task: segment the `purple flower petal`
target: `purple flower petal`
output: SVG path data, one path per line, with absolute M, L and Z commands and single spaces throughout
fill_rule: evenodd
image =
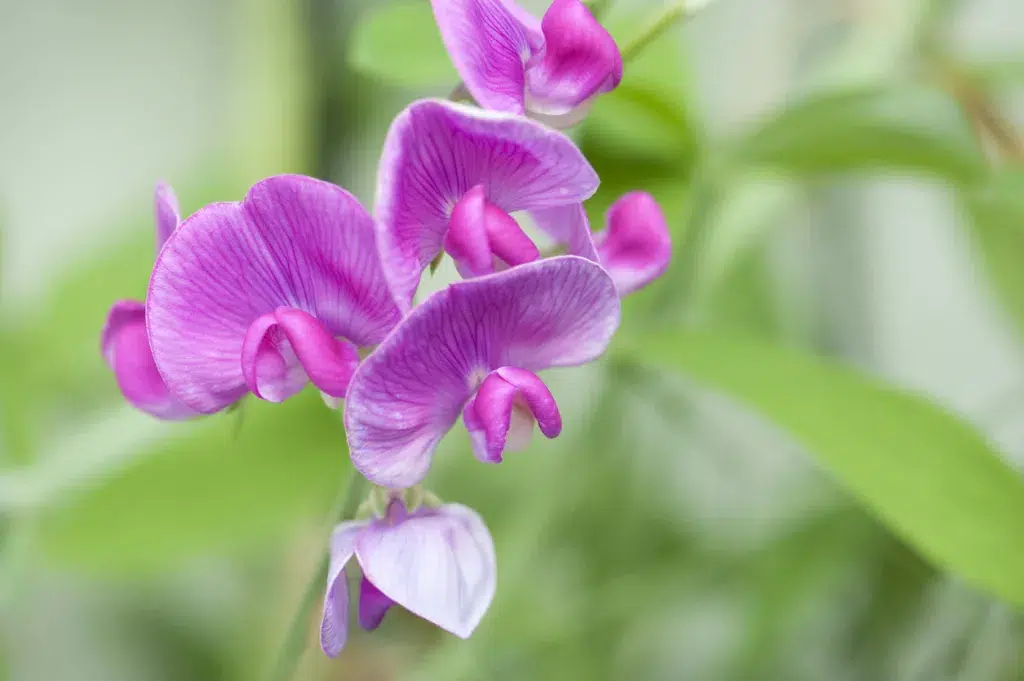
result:
M 417 101 L 395 119 L 387 137 L 379 170 L 376 212 L 384 272 L 402 310 L 409 310 L 422 273 L 433 259 L 441 253 L 455 208 L 464 195 L 481 185 L 487 202 L 506 214 L 527 210 L 538 210 L 579 203 L 593 195 L 600 182 L 594 170 L 567 136 L 527 119 L 434 100 Z
M 607 219 L 608 227 L 596 237 L 601 262 L 615 281 L 621 295 L 625 296 L 642 288 L 661 276 L 667 268 L 671 259 L 672 247 L 669 230 L 661 209 L 651 195 L 641 192 L 635 192 L 623 196 L 611 207 Z
M 368 631 L 373 631 L 379 627 L 388 611 L 395 603 L 385 595 L 368 579 L 364 576 L 361 581 L 358 611 L 358 618 L 360 626 Z
M 175 194 L 170 186 L 163 182 L 159 182 L 156 187 L 154 200 L 156 231 L 156 247 L 158 252 L 171 234 L 181 222 L 179 203 Z
M 598 262 L 599 256 L 595 245 L 586 213 L 582 204 L 572 204 L 555 208 L 532 211 L 530 214 L 537 226 L 559 244 L 564 244 L 569 254 L 578 256 Z
M 347 640 L 349 593 L 344 568 L 355 552 L 356 537 L 367 528 L 368 524 L 364 522 L 344 522 L 335 527 L 331 537 L 330 562 L 320 630 L 320 645 L 326 655 L 333 658 L 340 654 Z
M 400 318 L 385 282 L 376 251 L 373 220 L 351 195 L 339 187 L 308 177 L 284 175 L 267 179 L 253 186 L 242 203 L 210 204 L 185 221 L 166 242 L 152 274 L 146 312 L 154 357 L 171 390 L 197 412 L 216 413 L 241 398 L 248 391 L 247 370 L 252 378 L 261 372 L 243 369 L 243 346 L 251 327 L 265 315 L 274 314 L 280 324 L 280 308 L 305 312 L 317 322 L 319 340 L 309 340 L 308 348 L 325 348 L 324 335 L 345 339 L 362 348 L 379 343 Z M 262 375 L 275 385 L 282 395 L 294 389 L 286 375 L 292 358 L 277 343 L 279 366 L 263 353 Z M 290 346 L 310 376 L 319 370 L 303 357 L 302 346 L 293 341 Z M 319 360 L 333 355 L 317 351 Z M 303 334 L 313 328 L 305 322 Z M 340 376 L 339 365 L 330 369 Z
M 532 59 L 527 68 L 527 108 L 548 116 L 565 115 L 594 96 L 610 91 L 620 84 L 623 74 L 623 61 L 617 45 L 609 33 L 593 16 L 588 8 L 579 0 L 555 0 L 543 17 L 542 28 L 545 40 L 544 50 Z
M 541 379 L 531 372 L 513 367 L 503 367 L 489 374 L 471 400 L 467 403 L 463 413 L 465 425 L 470 434 L 476 456 L 482 461 L 490 463 L 501 463 L 504 451 L 516 451 L 524 449 L 529 443 L 534 424 L 538 424 L 545 437 L 554 438 L 560 434 L 562 425 L 561 418 L 555 399 Z
M 356 538 L 355 553 L 366 577 L 384 596 L 415 614 L 462 638 L 468 638 L 478 625 L 493 599 L 496 583 L 496 559 L 492 538 L 480 516 L 465 506 L 450 504 L 434 509 L 421 509 L 395 524 L 386 520 L 374 521 Z
M 251 325 L 243 343 L 241 360 L 243 373 L 248 387 L 257 397 L 278 403 L 299 392 L 309 379 L 326 395 L 336 398 L 343 398 L 359 360 L 358 349 L 350 342 L 337 339 L 327 332 L 319 321 L 304 311 L 290 308 L 280 308 L 273 313 L 262 316 Z
M 482 106 L 488 109 L 519 115 L 524 113 L 526 64 L 543 40 L 536 20 L 510 2 L 503 0 L 431 0 L 442 38 L 457 69 L 471 95 Z
M 144 303 L 124 299 L 114 304 L 110 310 L 101 337 L 101 348 L 104 359 L 114 373 L 119 387 L 126 400 L 138 409 L 162 420 L 183 420 L 197 415 L 172 395 L 160 375 L 154 362 L 147 336 Z
M 359 471 L 376 484 L 398 488 L 412 487 L 425 477 L 436 446 L 455 422 L 469 398 L 490 372 L 505 366 L 534 372 L 550 367 L 583 364 L 603 354 L 618 325 L 621 305 L 613 282 L 600 265 L 571 255 L 536 261 L 498 274 L 456 283 L 418 306 L 355 372 L 346 400 L 345 421 L 352 460 Z

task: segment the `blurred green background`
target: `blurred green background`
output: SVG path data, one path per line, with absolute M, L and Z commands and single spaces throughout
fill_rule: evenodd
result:
M 573 133 L 603 178 L 601 193 L 587 205 L 597 228 L 609 203 L 626 190 L 647 189 L 661 199 L 674 233 L 677 258 L 664 280 L 628 300 L 621 336 L 606 360 L 550 378 L 567 423 L 563 435 L 491 468 L 475 463 L 460 427 L 446 440 L 428 483 L 443 498 L 472 505 L 484 515 L 497 542 L 498 596 L 476 635 L 463 643 L 397 610 L 373 636 L 356 632 L 339 661 L 325 660 L 312 641 L 299 679 L 453 681 L 477 679 L 1011 681 L 1024 679 L 1024 351 L 1024 114 L 1024 5 L 1012 0 L 717 0 L 663 36 L 627 65 L 625 82 Z M 391 117 L 416 96 L 447 96 L 457 81 L 421 0 L 132 0 L 0 0 L 0 466 L 0 678 L 16 681 L 247 681 L 264 678 L 329 530 L 328 507 L 349 471 L 341 423 L 312 390 L 280 407 L 248 401 L 244 410 L 184 425 L 156 422 L 124 406 L 97 350 L 106 309 L 117 298 L 143 296 L 152 259 L 152 186 L 161 177 L 177 188 L 185 214 L 212 200 L 238 200 L 250 184 L 271 173 L 302 172 L 332 179 L 372 204 L 377 155 Z M 661 1 L 615 0 L 606 18 L 626 43 L 665 7 Z

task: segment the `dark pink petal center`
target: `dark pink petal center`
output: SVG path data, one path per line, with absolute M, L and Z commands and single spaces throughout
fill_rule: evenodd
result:
M 453 257 L 460 273 L 466 278 L 493 273 L 497 266 L 514 266 L 538 259 L 541 255 L 535 244 L 508 213 L 487 200 L 483 185 L 476 185 L 460 198 L 453 209 L 443 244 L 446 252 Z
M 272 313 L 261 316 L 250 326 L 243 342 L 241 361 L 246 384 L 253 393 L 262 399 L 278 403 L 300 391 L 308 378 L 323 392 L 332 397 L 344 397 L 349 382 L 359 362 L 358 350 L 350 341 L 333 337 L 315 317 L 301 310 L 282 307 Z
M 505 450 L 516 451 L 527 446 L 535 422 L 546 437 L 553 438 L 560 434 L 562 425 L 558 407 L 550 391 L 540 378 L 530 371 L 513 367 L 503 367 L 492 372 L 484 379 L 476 393 L 465 406 L 463 414 L 465 424 L 470 433 L 475 453 L 481 461 L 493 463 L 501 462 Z

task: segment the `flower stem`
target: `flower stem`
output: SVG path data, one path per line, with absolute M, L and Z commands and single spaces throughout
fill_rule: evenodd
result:
M 936 67 L 939 83 L 953 96 L 976 133 L 983 148 L 989 138 L 1004 161 L 1019 164 L 1024 160 L 1024 143 L 1018 134 L 1012 122 L 1002 114 L 983 89 L 979 87 L 967 76 L 953 66 L 940 62 Z
M 269 681 L 289 681 L 293 676 L 307 644 L 310 615 L 325 590 L 330 558 L 330 551 L 325 551 L 318 562 L 317 566 L 306 587 L 279 651 L 276 663 L 271 674 L 267 677 Z M 335 523 L 350 519 L 356 512 L 367 482 L 357 471 L 352 470 L 348 484 L 340 494 L 334 506 L 332 517 Z
M 704 6 L 709 4 L 710 0 L 676 0 L 667 4 L 646 28 L 621 48 L 622 62 L 627 62 L 638 56 L 648 45 L 656 40 L 669 30 L 680 20 L 688 15 L 691 15 Z

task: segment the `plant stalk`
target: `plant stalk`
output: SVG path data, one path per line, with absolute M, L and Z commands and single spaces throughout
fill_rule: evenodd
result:
M 329 550 L 323 553 L 305 589 L 278 653 L 278 658 L 267 681 L 290 681 L 306 648 L 310 616 L 315 606 L 325 592 L 330 560 Z M 352 518 L 358 509 L 367 482 L 357 471 L 352 470 L 348 484 L 339 495 L 334 507 L 332 517 L 335 524 Z
M 621 51 L 622 59 L 625 64 L 639 55 L 650 44 L 655 41 L 672 28 L 682 19 L 694 14 L 713 0 L 675 0 L 664 7 L 658 15 L 636 36 L 622 46 Z

